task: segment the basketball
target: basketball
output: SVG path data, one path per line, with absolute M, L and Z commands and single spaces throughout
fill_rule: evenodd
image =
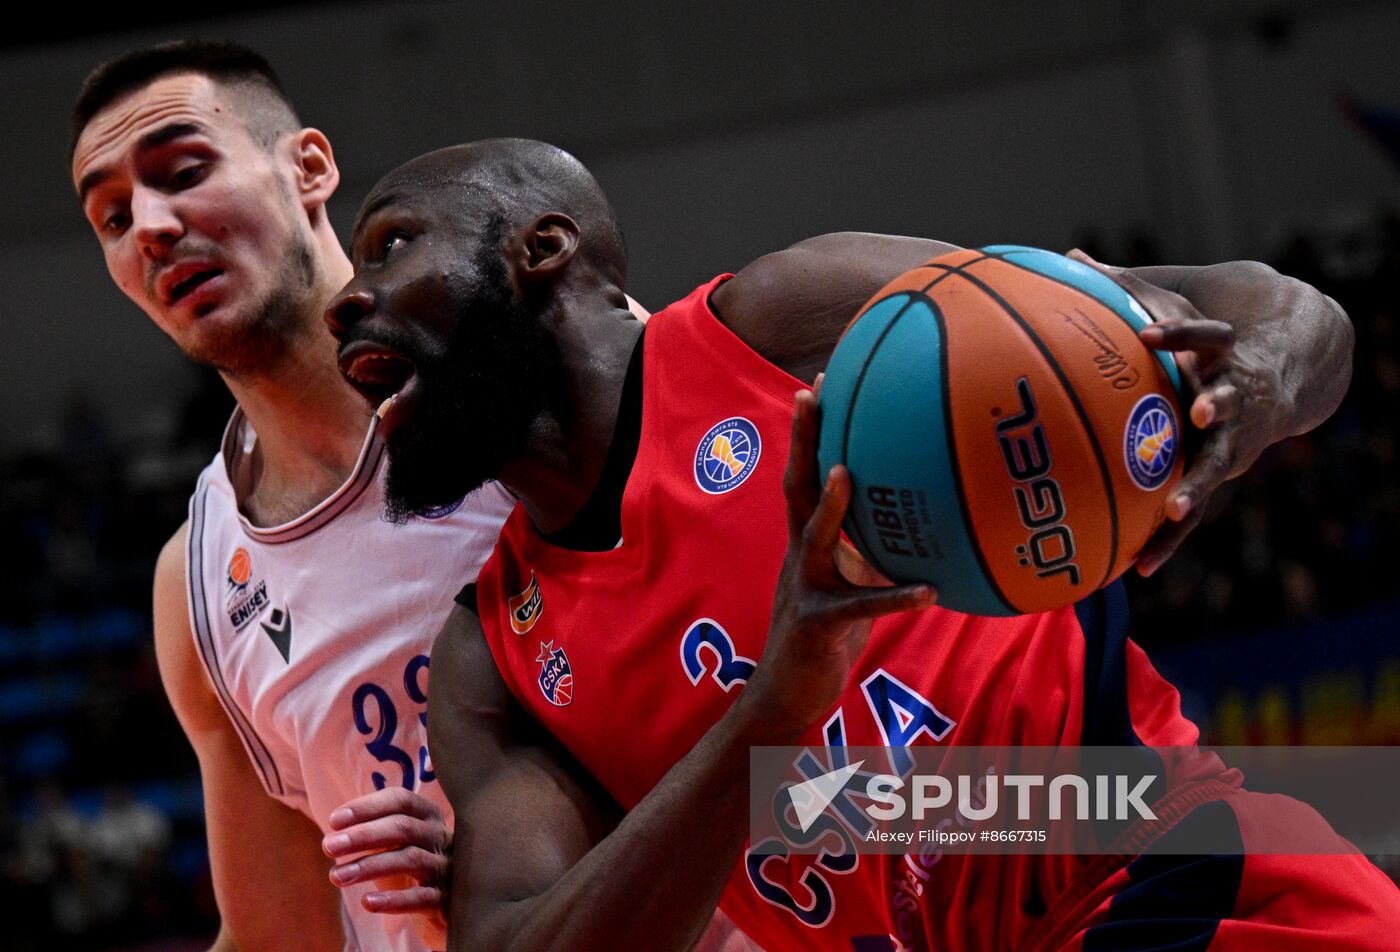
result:
M 894 280 L 873 297 L 849 325 L 830 360 L 820 394 L 819 464 L 823 473 L 837 463 L 848 466 L 854 486 L 844 531 L 864 557 L 891 580 L 937 585 L 941 606 L 968 614 L 1002 616 L 1054 609 L 1080 600 L 1123 573 L 1164 518 L 1164 504 L 1183 469 L 1179 373 L 1171 354 L 1147 349 L 1136 334 L 1153 319 L 1109 276 L 1057 254 L 1020 246 L 994 246 L 942 255 Z

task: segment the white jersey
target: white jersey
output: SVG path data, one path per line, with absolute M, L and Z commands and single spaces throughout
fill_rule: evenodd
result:
M 236 411 L 225 433 L 221 452 L 202 474 L 190 504 L 187 574 L 192 629 L 200 658 L 269 795 L 307 815 L 325 833 L 328 814 L 348 800 L 391 784 L 412 788 L 450 813 L 427 754 L 426 710 L 429 650 L 459 590 L 475 578 L 515 500 L 492 482 L 456 505 L 398 527 L 383 519 L 385 448 L 372 423 L 352 473 L 340 488 L 305 515 L 272 529 L 255 527 L 240 513 L 235 486 L 242 486 L 256 438 L 242 411 Z M 359 898 L 376 887 L 367 884 L 343 891 L 348 948 L 418 950 L 424 948 L 405 917 L 366 913 Z

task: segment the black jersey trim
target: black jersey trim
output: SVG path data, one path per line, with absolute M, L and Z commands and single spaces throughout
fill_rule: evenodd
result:
M 285 796 L 286 791 L 273 756 L 239 706 L 234 702 L 223 675 L 213 636 L 213 628 L 209 615 L 207 587 L 205 583 L 203 538 L 207 522 L 208 485 L 206 474 L 201 477 L 190 505 L 190 527 L 187 548 L 187 586 L 196 641 L 200 657 L 222 706 L 238 732 L 250 759 L 259 771 L 265 789 L 272 795 Z
M 595 488 L 568 526 L 543 538 L 551 545 L 568 550 L 584 552 L 602 552 L 614 549 L 622 538 L 621 515 L 623 497 L 640 446 L 643 404 L 643 333 L 639 333 L 626 370 L 612 440 Z

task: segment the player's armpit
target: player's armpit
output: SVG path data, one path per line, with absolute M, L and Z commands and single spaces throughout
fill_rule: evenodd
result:
M 955 250 L 956 246 L 929 239 L 850 232 L 818 236 L 757 259 L 715 290 L 711 302 L 721 320 L 755 352 L 810 386 L 818 372 L 823 370 L 841 333 L 872 295 L 894 278 L 936 256 Z
M 186 525 L 167 543 L 158 560 L 154 588 L 155 645 L 163 683 L 174 710 L 200 761 L 212 878 L 223 925 L 213 949 L 246 952 L 281 952 L 293 935 L 297 949 L 338 952 L 345 946 L 338 897 L 326 877 L 330 862 L 321 854 L 319 830 L 299 813 L 275 801 L 266 793 L 236 732 L 214 694 L 197 652 L 189 624 L 185 578 Z

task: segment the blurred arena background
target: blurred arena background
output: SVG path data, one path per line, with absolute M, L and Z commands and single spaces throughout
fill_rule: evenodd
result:
M 1084 250 L 1115 265 L 1257 257 L 1322 288 L 1345 306 L 1357 327 L 1355 379 L 1343 409 L 1320 430 L 1278 448 L 1216 500 L 1211 519 L 1154 579 L 1129 581 L 1137 638 L 1175 682 L 1210 740 L 1223 743 L 1400 744 L 1400 598 L 1390 546 L 1400 535 L 1400 362 L 1397 300 L 1400 278 L 1400 4 L 1392 0 L 1088 0 L 1078 3 L 887 1 L 877 6 L 773 0 L 709 3 L 511 1 L 494 3 L 203 4 L 200 21 L 32 11 L 34 26 L 9 25 L 0 38 L 4 175 L 0 236 L 0 481 L 0 917 L 3 949 L 200 949 L 214 929 L 195 762 L 164 700 L 150 644 L 150 577 L 157 549 L 180 522 L 195 474 L 214 452 L 230 403 L 216 376 L 198 373 L 112 285 L 73 196 L 65 156 L 68 110 L 84 74 L 99 61 L 139 45 L 190 34 L 250 43 L 275 63 L 305 120 L 329 133 L 345 176 L 331 215 L 344 235 L 361 196 L 384 170 L 426 149 L 486 135 L 525 135 L 556 141 L 589 163 L 615 200 L 630 242 L 632 295 L 657 308 L 710 276 L 815 232 L 851 229 L 927 235 L 967 245 L 1013 242 Z

